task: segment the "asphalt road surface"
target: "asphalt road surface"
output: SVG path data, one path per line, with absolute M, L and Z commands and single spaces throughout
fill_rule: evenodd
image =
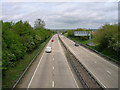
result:
M 62 48 L 59 40 L 57 34 L 52 37 L 52 38 L 54 41 L 55 42 L 51 42 L 51 39 L 49 42 L 47 46 L 51 46 L 52 48 L 52 53 L 48 53 L 44 52 L 40 59 L 40 60 L 35 70 L 27 87 L 28 89 L 31 88 L 81 88 L 82 86 L 83 85 L 78 84 L 75 77 L 74 78 L 74 74 L 72 72 L 70 67 L 64 54 L 64 52 Z
M 107 88 L 118 88 L 118 66 L 117 66 L 110 62 L 106 60 L 100 56 L 93 52 L 81 46 L 78 47 L 74 46 L 74 42 L 71 40 L 61 35 L 60 36 L 60 37 L 64 43 L 68 48 L 79 60 L 87 69 L 96 79 L 102 86 L 102 87 Z

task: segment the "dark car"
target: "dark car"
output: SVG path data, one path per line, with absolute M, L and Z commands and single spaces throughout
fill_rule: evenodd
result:
M 74 46 L 75 44 L 75 46 L 79 46 L 79 44 L 75 42 Z

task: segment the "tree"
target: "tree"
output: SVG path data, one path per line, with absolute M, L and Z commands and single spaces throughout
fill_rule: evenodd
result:
M 48 39 L 52 34 L 52 32 L 51 31 L 44 28 L 38 28 L 34 30 L 33 29 L 29 23 L 29 22 L 26 21 L 24 22 L 21 20 L 15 23 L 10 22 L 6 22 L 0 21 L 1 24 L 2 22 L 2 56 L 3 64 L 2 62 L 4 69 L 3 67 L 4 71 L 4 74 L 6 70 L 10 68 L 8 67 L 15 67 L 15 65 L 18 65 L 16 64 L 25 57 L 23 56 L 31 52 L 41 45 L 41 43 L 42 43 Z M 1 56 L 1 51 L 0 54 Z M 43 24 L 43 21 L 42 22 Z
M 120 31 L 118 31 L 118 25 L 117 24 L 113 25 L 111 25 L 107 24 L 103 26 L 99 29 L 98 30 L 94 36 L 96 38 L 94 39 L 96 43 L 98 43 L 101 50 L 105 49 L 106 48 L 110 48 L 116 51 L 120 51 L 120 43 L 118 39 L 119 39 L 118 34 L 119 36 Z
M 38 18 L 35 22 L 34 27 L 35 29 L 40 28 L 44 28 L 45 24 L 45 22 L 43 20 L 39 19 Z

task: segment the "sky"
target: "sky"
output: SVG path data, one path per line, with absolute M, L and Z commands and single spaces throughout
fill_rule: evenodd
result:
M 13 2 L 6 1 L 2 2 L 2 14 L 0 17 L 3 21 L 11 21 L 16 22 L 20 20 L 27 21 L 33 26 L 34 26 L 34 21 L 39 18 L 45 21 L 46 25 L 45 27 L 51 29 L 68 29 L 85 28 L 96 29 L 101 27 L 102 25 L 107 24 L 114 24 L 118 22 L 118 3 L 109 0 L 109 2 L 71 2 L 17 2 L 13 1 Z

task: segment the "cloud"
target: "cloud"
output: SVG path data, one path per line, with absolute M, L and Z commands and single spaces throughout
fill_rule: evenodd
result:
M 6 21 L 16 21 L 14 22 L 21 20 L 25 21 L 25 20 L 29 21 L 32 26 L 34 25 L 34 23 L 35 19 L 39 18 L 43 19 L 46 23 L 46 28 L 98 28 L 102 25 L 108 23 L 116 23 L 118 18 L 118 7 L 116 2 L 79 2 L 43 2 L 38 3 L 34 2 L 35 3 L 29 2 L 11 2 L 4 2 L 2 7 L 3 13 L 3 20 Z
M 0 0 L 3 2 L 118 2 L 120 0 Z

